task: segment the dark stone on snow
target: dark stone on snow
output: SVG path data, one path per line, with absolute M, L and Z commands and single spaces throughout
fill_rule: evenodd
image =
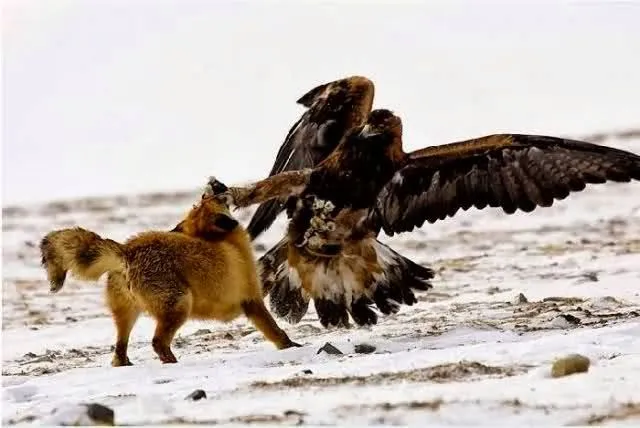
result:
M 188 395 L 185 399 L 190 400 L 197 401 L 199 400 L 207 397 L 205 391 L 201 389 L 197 389 L 192 392 L 192 393 Z
M 94 422 L 106 425 L 114 426 L 114 411 L 110 408 L 100 404 L 96 403 L 87 404 L 87 416 L 93 420 Z
M 354 349 L 356 353 L 365 354 L 367 354 L 375 352 L 376 348 L 375 346 L 364 343 L 360 344 L 355 345 Z
M 318 350 L 317 354 L 318 354 L 323 351 L 328 354 L 333 355 L 343 355 L 343 352 L 328 342 L 327 342 Z

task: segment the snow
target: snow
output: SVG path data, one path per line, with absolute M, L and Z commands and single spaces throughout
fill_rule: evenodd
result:
M 322 330 L 312 307 L 298 325 L 277 321 L 303 347 L 278 351 L 242 317 L 227 324 L 191 320 L 180 330 L 173 347 L 179 361 L 176 365 L 161 365 L 150 346 L 154 325 L 148 317 L 141 318 L 132 333 L 130 352 L 133 367 L 111 368 L 110 363 L 115 331 L 102 299 L 103 286 L 70 280 L 59 294 L 50 295 L 35 243 L 50 229 L 78 224 L 118 240 L 147 227 L 166 229 L 173 226 L 198 196 L 197 192 L 86 199 L 8 208 L 3 211 L 3 373 L 2 424 L 58 424 L 86 420 L 83 403 L 99 403 L 115 409 L 115 424 L 205 423 L 321 424 L 445 424 L 513 425 L 610 423 L 639 423 L 640 339 L 640 197 L 639 183 L 594 185 L 548 208 L 506 217 L 500 210 L 468 210 L 449 220 L 382 241 L 418 262 L 432 266 L 437 272 L 432 291 L 419 294 L 419 302 L 379 321 L 375 327 L 340 330 Z M 589 372 L 561 378 L 549 377 L 552 361 L 574 352 L 591 359 Z M 285 232 L 282 218 L 255 243 L 259 256 Z M 637 151 L 640 139 L 609 137 L 602 143 Z M 335 345 L 344 355 L 317 353 L 326 342 Z M 355 353 L 355 344 L 371 344 L 377 349 L 371 354 Z M 196 402 L 185 398 L 196 389 L 205 390 L 207 397 Z M 236 213 L 245 225 L 250 209 Z
M 324 330 L 312 307 L 298 325 L 277 321 L 302 348 L 278 351 L 242 317 L 227 324 L 191 320 L 179 331 L 173 347 L 179 363 L 163 366 L 150 348 L 154 322 L 143 316 L 133 330 L 129 351 L 133 367 L 110 367 L 115 331 L 103 299 L 103 285 L 70 280 L 57 295 L 50 294 L 36 244 L 50 229 L 80 225 L 119 241 L 140 230 L 172 228 L 200 195 L 196 191 L 212 173 L 226 183 L 242 183 L 267 174 L 281 140 L 302 110 L 293 101 L 317 83 L 352 74 L 369 75 L 376 84 L 375 106 L 391 108 L 403 117 L 406 150 L 498 132 L 537 133 L 595 139 L 604 144 L 640 153 L 640 96 L 638 51 L 640 8 L 630 3 L 576 5 L 563 3 L 390 5 L 380 4 L 276 4 L 168 2 L 157 8 L 142 2 L 5 2 L 3 13 L 2 425 L 88 423 L 83 404 L 93 402 L 113 408 L 116 424 L 205 423 L 218 424 L 443 425 L 640 424 L 640 183 L 596 185 L 544 209 L 507 216 L 498 210 L 458 212 L 457 217 L 382 241 L 401 253 L 436 270 L 433 290 L 418 295 L 419 302 L 369 328 Z M 591 358 L 589 372 L 556 379 L 549 376 L 553 360 L 576 352 Z M 255 243 L 258 256 L 278 241 L 285 229 L 282 218 Z M 328 341 L 343 352 L 343 356 L 316 352 Z M 375 345 L 374 354 L 356 354 L 355 344 Z M 184 399 L 197 388 L 208 395 L 198 402 Z M 245 225 L 251 210 L 236 212 Z

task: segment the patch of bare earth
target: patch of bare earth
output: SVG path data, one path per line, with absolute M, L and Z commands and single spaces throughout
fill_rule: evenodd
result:
M 640 403 L 634 402 L 630 402 L 617 407 L 606 413 L 593 414 L 587 418 L 583 419 L 567 424 L 569 426 L 602 425 L 609 422 L 625 421 L 626 422 L 635 421 L 635 425 L 640 425 Z
M 294 410 L 288 410 L 278 414 L 255 414 L 245 415 L 224 419 L 196 420 L 181 417 L 163 421 L 161 425 L 211 425 L 234 424 L 253 425 L 268 424 L 301 425 L 305 423 L 305 419 L 306 413 Z
M 489 366 L 478 362 L 463 361 L 456 363 L 442 364 L 430 367 L 406 371 L 374 373 L 366 376 L 351 376 L 324 378 L 312 377 L 295 377 L 275 382 L 268 382 L 260 381 L 251 383 L 250 388 L 270 389 L 324 387 L 344 385 L 366 385 L 387 384 L 397 382 L 429 382 L 442 383 L 476 379 L 482 377 L 494 377 L 499 378 L 512 376 L 526 372 L 529 366 L 517 366 L 505 367 Z

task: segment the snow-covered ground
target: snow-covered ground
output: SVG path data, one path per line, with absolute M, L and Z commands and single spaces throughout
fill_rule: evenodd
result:
M 312 308 L 297 326 L 278 321 L 303 348 L 276 351 L 243 317 L 229 324 L 190 321 L 179 332 L 174 347 L 179 363 L 162 366 L 150 347 L 154 324 L 143 317 L 135 327 L 129 351 L 133 367 L 111 368 L 110 363 L 114 327 L 102 300 L 103 286 L 70 280 L 58 295 L 49 294 L 44 272 L 39 265 L 38 241 L 47 230 L 78 224 L 120 241 L 138 230 L 171 228 L 199 195 L 195 192 L 85 199 L 3 208 L 2 424 L 62 422 L 79 403 L 96 402 L 114 408 L 116 424 L 188 423 L 353 424 L 502 424 L 640 424 L 640 183 L 594 185 L 547 209 L 507 217 L 499 210 L 470 211 L 406 235 L 384 239 L 402 253 L 437 270 L 433 291 L 420 294 L 418 304 L 381 319 L 376 327 L 328 331 L 321 328 Z M 578 352 L 592 359 L 589 372 L 555 379 L 548 375 L 555 358 Z M 602 136 L 601 143 L 640 152 L 640 136 Z M 284 232 L 282 220 L 255 243 L 258 256 Z M 342 351 L 343 356 L 317 352 L 327 341 Z M 206 391 L 207 398 L 195 402 L 184 398 L 197 388 Z M 355 345 L 364 343 L 375 346 L 375 353 L 355 353 Z M 246 223 L 249 211 L 237 214 Z
M 638 52 L 640 7 L 632 2 L 571 3 L 551 2 L 345 2 L 335 3 L 166 1 L 156 7 L 145 1 L 105 2 L 7 0 L 2 9 L 3 278 L 2 293 L 2 424 L 70 422 L 79 403 L 94 402 L 113 407 L 117 424 L 185 423 L 360 424 L 640 424 L 640 183 L 593 186 L 547 209 L 507 217 L 498 210 L 470 211 L 412 233 L 385 239 L 401 252 L 437 270 L 433 291 L 419 295 L 420 302 L 370 328 L 330 331 L 321 329 L 312 308 L 299 325 L 280 324 L 304 348 L 277 351 L 242 318 L 227 325 L 190 321 L 180 330 L 174 348 L 179 364 L 162 366 L 151 349 L 152 321 L 142 317 L 133 332 L 130 353 L 134 367 L 110 368 L 114 328 L 102 299 L 103 286 L 70 280 L 60 293 L 50 296 L 36 245 L 44 233 L 54 228 L 82 225 L 119 241 L 140 230 L 173 227 L 198 196 L 195 191 L 175 192 L 169 189 L 192 189 L 212 173 L 229 183 L 261 178 L 268 171 L 284 135 L 303 109 L 293 101 L 316 84 L 355 73 L 371 77 L 376 85 L 375 106 L 393 109 L 403 118 L 406 150 L 499 132 L 569 135 L 640 152 L 640 68 Z M 591 358 L 590 372 L 557 379 L 547 377 L 553 359 L 576 352 Z M 255 243 L 259 256 L 283 234 L 282 220 Z M 364 342 L 377 348 L 373 354 L 355 353 L 355 346 Z M 195 388 L 206 391 L 206 400 L 184 400 Z M 345 354 L 316 353 L 328 341 Z M 107 197 L 158 189 L 159 193 Z M 246 224 L 249 211 L 239 214 Z

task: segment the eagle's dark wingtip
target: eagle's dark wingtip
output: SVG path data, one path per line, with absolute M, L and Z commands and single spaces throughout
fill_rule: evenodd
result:
M 281 204 L 276 201 L 267 201 L 259 206 L 258 208 L 254 213 L 246 229 L 250 236 L 252 241 L 254 240 L 270 227 L 274 222 L 282 210 Z

